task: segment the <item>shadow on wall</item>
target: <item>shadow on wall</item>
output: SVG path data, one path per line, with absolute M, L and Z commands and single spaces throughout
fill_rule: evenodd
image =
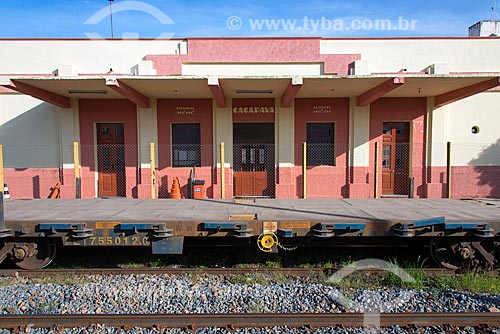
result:
M 497 142 L 491 145 L 482 151 L 477 158 L 468 163 L 473 166 L 474 172 L 479 176 L 478 185 L 479 188 L 489 188 L 489 191 L 478 191 L 482 196 L 500 198 L 500 138 Z
M 9 103 L 2 106 L 0 122 L 5 122 L 0 125 L 0 142 L 3 146 L 4 170 L 4 180 L 8 184 L 10 193 L 13 198 L 44 198 L 50 193 L 50 189 L 58 182 L 62 180 L 61 168 L 62 160 L 61 153 L 64 148 L 60 148 L 59 143 L 60 132 L 59 127 L 59 117 L 57 109 L 46 103 L 41 103 L 36 100 L 30 100 L 21 95 L 9 96 Z
M 4 154 L 4 168 L 58 168 L 61 163 L 60 150 L 58 145 L 59 141 L 59 122 L 57 110 L 47 103 L 41 103 L 0 125 L 0 143 L 3 144 Z M 11 110 L 2 110 L 2 112 L 8 114 Z

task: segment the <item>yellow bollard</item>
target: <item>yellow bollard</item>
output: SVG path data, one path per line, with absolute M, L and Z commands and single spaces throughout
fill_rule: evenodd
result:
M 447 198 L 451 198 L 451 142 L 447 142 Z
M 374 196 L 375 198 L 379 198 L 379 194 L 378 190 L 379 186 L 379 159 L 378 142 L 375 142 L 375 166 L 374 185 Z
M 74 167 L 75 187 L 75 198 L 79 199 L 80 197 L 81 199 L 81 179 L 80 172 L 79 151 L 79 145 L 78 141 L 73 143 L 74 163 Z
M 0 191 L 3 195 L 4 189 L 4 178 L 3 161 L 3 147 L 1 143 L 0 145 Z
M 220 145 L 220 149 L 221 169 L 221 198 L 224 199 L 225 197 L 225 159 L 224 146 L 224 142 L 221 142 Z
M 154 199 L 156 198 L 156 191 L 155 172 L 155 147 L 154 143 L 150 143 L 150 177 L 151 191 L 150 189 L 151 194 L 151 198 Z
M 307 186 L 306 178 L 307 168 L 307 143 L 305 142 L 303 142 L 303 159 L 302 166 L 303 186 L 303 198 L 306 199 L 307 197 L 307 190 L 306 192 Z

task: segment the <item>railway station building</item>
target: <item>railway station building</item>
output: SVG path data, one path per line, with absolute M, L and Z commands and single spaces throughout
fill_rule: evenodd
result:
M 170 198 L 174 179 L 179 179 L 182 198 L 194 195 L 189 179 L 203 182 L 203 198 L 265 197 L 276 198 L 360 198 L 401 197 L 429 198 L 500 197 L 500 38 L 489 37 L 356 38 L 223 38 L 151 39 L 0 39 L 0 140 L 3 156 L 2 175 L 12 198 L 45 198 L 59 181 L 61 198 L 125 197 L 130 198 Z

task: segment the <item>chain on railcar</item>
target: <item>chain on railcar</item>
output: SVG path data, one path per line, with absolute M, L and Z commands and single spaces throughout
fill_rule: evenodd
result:
M 300 247 L 312 244 L 327 245 L 363 245 L 382 244 L 389 246 L 388 242 L 399 245 L 420 244 L 428 243 L 431 257 L 441 266 L 451 269 L 457 269 L 481 266 L 487 268 L 499 267 L 500 259 L 500 222 L 447 222 L 444 217 L 405 222 L 374 221 L 358 222 L 339 222 L 299 220 L 293 221 L 263 221 L 258 219 L 257 214 L 230 214 L 227 220 L 217 221 L 171 221 L 149 222 L 96 221 L 78 222 L 27 222 L 5 221 L 3 196 L 0 196 L 0 262 L 9 258 L 21 269 L 37 269 L 46 267 L 51 263 L 56 253 L 57 246 L 87 247 L 92 246 L 150 247 L 152 254 L 183 254 L 184 239 L 197 242 L 205 238 L 227 242 L 237 243 L 246 240 L 264 252 L 292 251 Z

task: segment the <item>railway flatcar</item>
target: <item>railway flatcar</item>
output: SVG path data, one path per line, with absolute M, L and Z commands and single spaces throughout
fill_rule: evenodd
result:
M 265 252 L 291 251 L 297 247 L 307 247 L 313 245 L 336 246 L 404 246 L 427 245 L 432 258 L 443 267 L 457 269 L 471 265 L 492 268 L 498 266 L 500 259 L 500 211 L 497 206 L 479 205 L 457 200 L 391 199 L 376 200 L 334 199 L 289 200 L 263 199 L 241 200 L 193 200 L 182 199 L 146 200 L 105 198 L 65 200 L 4 200 L 0 196 L 0 262 L 9 259 L 20 269 L 40 269 L 48 266 L 54 258 L 58 247 L 150 247 L 152 254 L 182 254 L 185 243 L 196 245 L 207 240 L 222 245 L 250 244 Z

